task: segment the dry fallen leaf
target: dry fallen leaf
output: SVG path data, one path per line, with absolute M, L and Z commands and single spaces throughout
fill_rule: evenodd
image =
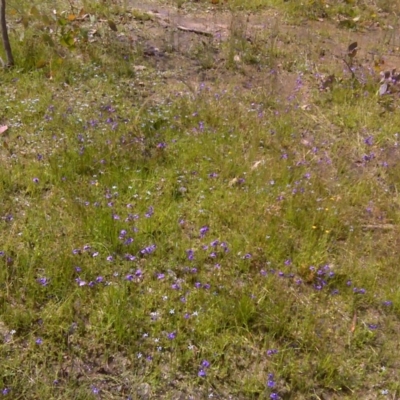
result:
M 260 165 L 264 164 L 264 160 L 258 160 L 260 161 L 256 161 L 251 168 L 251 170 L 253 170 L 257 169 Z
M 0 134 L 3 134 L 6 130 L 7 132 L 8 127 L 9 126 L 3 125 L 5 126 L 0 126 Z

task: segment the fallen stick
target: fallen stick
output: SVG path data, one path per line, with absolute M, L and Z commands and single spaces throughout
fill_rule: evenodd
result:
M 188 28 L 183 26 L 179 26 L 178 24 L 177 29 L 179 30 L 187 32 L 195 33 L 200 35 L 209 36 L 207 37 L 212 37 L 213 35 L 211 32 L 199 30 L 194 28 Z

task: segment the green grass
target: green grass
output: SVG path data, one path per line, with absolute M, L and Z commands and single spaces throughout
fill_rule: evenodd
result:
M 14 69 L 0 72 L 0 124 L 9 128 L 0 138 L 0 355 L 0 389 L 5 397 L 16 399 L 144 399 L 148 398 L 315 399 L 396 398 L 400 396 L 398 350 L 400 299 L 398 264 L 399 181 L 398 112 L 391 112 L 376 94 L 380 82 L 362 59 L 353 79 L 343 63 L 325 64 L 304 36 L 292 37 L 283 30 L 256 35 L 252 43 L 245 39 L 252 26 L 239 26 L 226 41 L 208 41 L 184 54 L 172 50 L 164 58 L 146 57 L 143 53 L 152 19 L 118 22 L 118 33 L 112 31 L 103 17 L 119 21 L 118 16 L 98 3 L 90 5 L 96 20 L 83 22 L 79 28 L 97 31 L 101 38 L 89 42 L 75 24 L 67 24 L 63 34 L 51 31 L 53 44 L 42 42 L 42 31 L 32 24 L 24 30 L 11 18 L 13 48 L 17 64 Z M 318 71 L 337 74 L 332 90 L 320 91 Z M 142 32 L 136 45 L 124 39 L 131 32 Z M 67 31 L 74 37 L 74 46 L 67 48 L 62 40 Z M 289 6 L 278 2 L 272 4 L 284 16 Z M 397 96 L 386 97 L 393 110 L 398 108 Z M 243 88 L 243 80 L 253 81 L 251 88 Z

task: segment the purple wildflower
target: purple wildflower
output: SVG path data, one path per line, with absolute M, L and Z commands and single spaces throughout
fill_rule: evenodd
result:
M 207 226 L 202 226 L 204 227 L 200 228 L 200 237 L 203 238 L 209 230 L 209 227 Z
M 206 377 L 206 373 L 204 369 L 200 369 L 198 373 L 198 376 L 204 378 L 202 377 Z
M 194 258 L 194 251 L 191 249 L 190 249 L 186 251 L 188 259 L 191 260 L 195 259 Z
M 146 218 L 150 218 L 154 213 L 154 209 L 151 205 L 145 215 Z
M 176 333 L 175 331 L 168 334 L 168 339 L 171 340 L 175 339 L 176 337 Z
M 374 137 L 370 136 L 364 139 L 364 143 L 370 146 L 374 145 L 373 144 L 373 138 Z

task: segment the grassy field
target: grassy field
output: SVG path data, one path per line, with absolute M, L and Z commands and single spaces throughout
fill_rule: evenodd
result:
M 398 76 L 394 69 L 399 59 L 398 1 L 293 1 L 163 2 L 37 2 L 10 0 L 7 4 L 9 26 L 16 67 L 0 71 L 0 397 L 15 399 L 305 399 L 400 399 L 400 285 L 399 266 L 400 173 Z

